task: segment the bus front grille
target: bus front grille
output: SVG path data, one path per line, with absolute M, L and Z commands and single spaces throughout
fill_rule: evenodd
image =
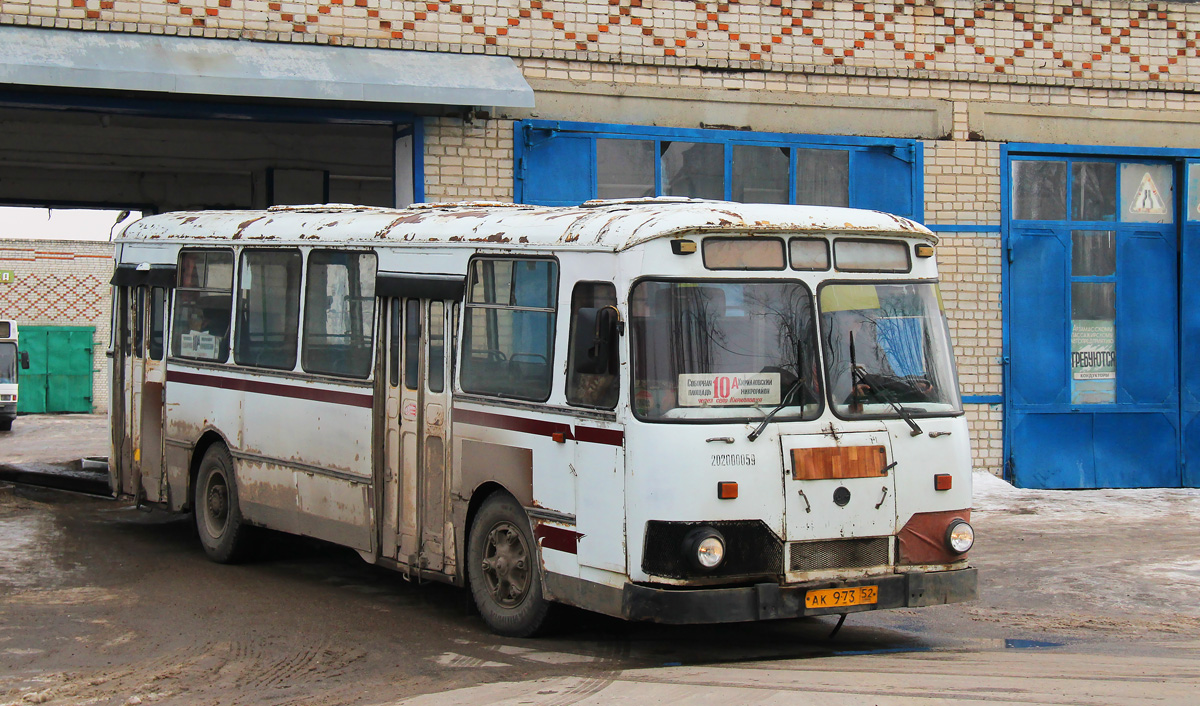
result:
M 891 537 L 878 537 L 876 538 L 848 539 L 790 543 L 789 548 L 789 571 L 794 572 L 803 572 L 829 569 L 874 567 L 889 564 Z

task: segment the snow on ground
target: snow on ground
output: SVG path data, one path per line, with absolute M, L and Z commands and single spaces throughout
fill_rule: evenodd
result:
M 1034 516 L 1058 522 L 1091 521 L 1101 518 L 1110 521 L 1143 521 L 1149 518 L 1175 516 L 1200 521 L 1200 489 L 1159 488 L 1092 490 L 1037 490 L 1017 488 L 987 472 L 977 471 L 973 473 L 974 513 L 1009 513 Z

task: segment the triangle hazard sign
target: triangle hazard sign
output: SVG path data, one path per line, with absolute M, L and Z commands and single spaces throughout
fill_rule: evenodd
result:
M 1166 205 L 1159 192 L 1149 172 L 1143 175 L 1141 182 L 1129 208 L 1131 213 L 1152 214 L 1163 214 L 1167 212 Z

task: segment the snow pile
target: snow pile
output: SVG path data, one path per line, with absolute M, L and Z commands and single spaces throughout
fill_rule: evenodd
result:
M 1017 488 L 987 472 L 977 471 L 973 473 L 974 513 L 1008 513 L 1037 516 L 1058 521 L 1080 521 L 1103 516 L 1117 521 L 1123 517 L 1141 520 L 1156 517 L 1185 515 L 1200 522 L 1200 489 L 1169 489 L 1157 488 L 1101 490 L 1036 490 Z

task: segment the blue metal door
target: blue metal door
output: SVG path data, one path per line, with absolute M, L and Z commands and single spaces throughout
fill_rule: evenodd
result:
M 1170 487 L 1183 484 L 1182 425 L 1193 421 L 1181 407 L 1179 287 L 1179 256 L 1173 183 L 1177 172 L 1173 164 L 1091 159 L 1035 159 L 1012 161 L 1012 202 L 1007 241 L 1006 322 L 1008 327 L 1006 405 L 1007 471 L 1017 486 L 1035 488 Z
M 1186 165 L 1186 195 L 1181 242 L 1180 326 L 1181 330 L 1180 349 L 1181 364 L 1182 448 L 1183 458 L 1182 483 L 1183 487 L 1200 487 L 1200 286 L 1196 286 L 1200 280 L 1200 162 L 1190 160 Z

